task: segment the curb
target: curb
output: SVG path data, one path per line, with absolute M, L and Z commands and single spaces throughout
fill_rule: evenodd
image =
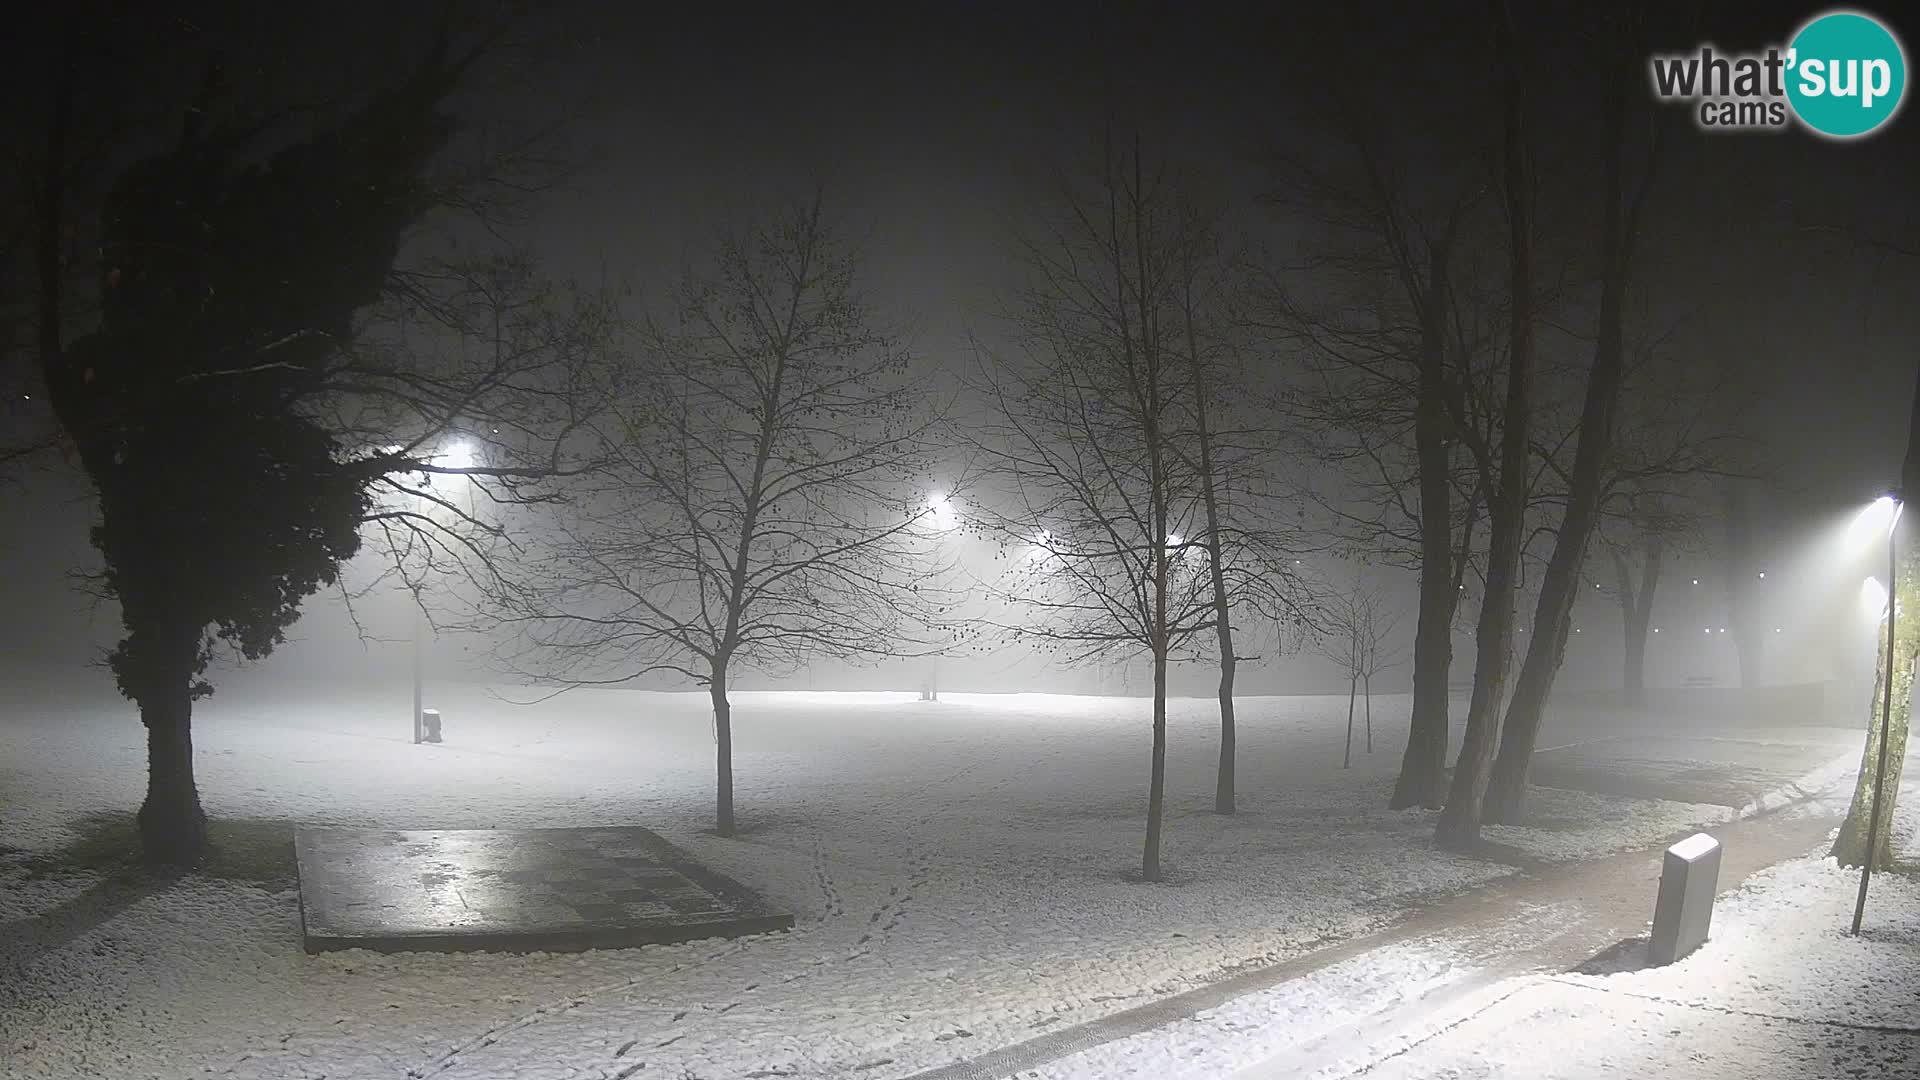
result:
M 1843 781 L 1851 782 L 1857 769 L 1858 754 L 1850 752 L 1835 757 L 1819 767 L 1788 783 L 1764 793 L 1738 810 L 1732 820 L 1741 821 L 1815 799 Z

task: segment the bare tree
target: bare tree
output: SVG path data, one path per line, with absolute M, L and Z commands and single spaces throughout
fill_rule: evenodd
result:
M 717 748 L 715 830 L 724 837 L 736 831 L 730 679 L 744 670 L 784 673 L 815 659 L 906 655 L 930 649 L 922 632 L 936 600 L 938 507 L 928 501 L 930 396 L 859 290 L 859 257 L 836 237 L 818 196 L 775 220 L 722 235 L 708 265 L 687 275 L 670 315 L 645 327 L 642 357 L 607 374 L 602 388 L 612 419 L 600 428 L 609 464 L 558 517 L 553 537 L 525 560 L 510 587 L 496 591 L 497 619 L 522 631 L 513 659 L 523 670 L 573 686 L 625 682 L 657 673 L 682 676 L 706 687 L 712 702 Z
M 1215 813 L 1233 814 L 1236 801 L 1234 683 L 1238 662 L 1255 657 L 1236 654 L 1234 616 L 1241 609 L 1284 612 L 1282 638 L 1294 635 L 1305 622 L 1306 592 L 1286 556 L 1304 546 L 1304 537 L 1279 511 L 1287 501 L 1274 490 L 1273 475 L 1289 466 L 1280 453 L 1282 444 L 1258 388 L 1263 384 L 1232 330 L 1223 281 L 1231 261 L 1219 259 L 1215 224 L 1189 208 L 1174 304 L 1181 330 L 1180 351 L 1188 376 L 1188 414 L 1173 448 L 1197 482 L 1200 497 L 1199 538 L 1206 555 L 1219 669 L 1220 746 L 1216 776 Z
M 1325 499 L 1339 526 L 1353 531 L 1352 548 L 1417 567 L 1421 581 L 1409 739 L 1390 805 L 1440 807 L 1445 787 L 1452 630 L 1478 524 L 1489 496 L 1472 473 L 1449 400 L 1462 363 L 1461 285 L 1472 274 L 1471 223 L 1487 204 L 1485 171 L 1469 149 L 1481 143 L 1478 130 L 1464 132 L 1446 118 L 1412 115 L 1402 102 L 1365 101 L 1363 88 L 1323 71 L 1315 84 L 1315 117 L 1332 121 L 1327 140 L 1295 142 L 1274 155 L 1275 178 L 1262 200 L 1326 230 L 1324 247 L 1291 274 L 1257 273 L 1246 318 L 1250 328 L 1269 332 L 1307 360 L 1307 384 L 1291 394 L 1292 422 L 1359 493 L 1375 513 L 1346 510 L 1356 492 L 1343 491 Z M 1394 63 L 1430 63 L 1430 56 L 1395 54 Z M 1479 41 L 1457 41 L 1446 49 L 1481 48 Z M 1465 400 L 1478 410 L 1478 394 Z
M 1022 347 L 1016 356 L 982 350 L 981 389 L 993 411 L 969 436 L 1004 503 L 983 518 L 983 525 L 1016 554 L 1014 571 L 998 591 L 1019 613 L 992 625 L 1072 662 L 1091 662 L 1118 650 L 1139 649 L 1150 655 L 1153 671 L 1152 747 L 1142 877 L 1160 881 L 1166 740 L 1167 667 L 1218 617 L 1210 569 L 1193 530 L 1200 485 L 1187 458 L 1175 448 L 1193 404 L 1193 370 L 1181 360 L 1179 302 L 1194 236 L 1163 170 L 1149 170 L 1137 135 L 1120 142 L 1108 131 L 1086 176 L 1067 180 L 1060 201 L 1019 241 L 1029 280 L 1011 313 Z
M 1651 189 L 1660 147 L 1658 123 L 1636 156 L 1627 147 L 1635 65 L 1643 62 L 1638 11 L 1611 14 L 1597 46 L 1602 77 L 1598 151 L 1601 167 L 1599 296 L 1592 364 L 1588 373 L 1566 503 L 1538 597 L 1527 653 L 1501 728 L 1501 738 L 1481 819 L 1505 822 L 1518 820 L 1526 777 L 1552 682 L 1562 662 L 1589 541 L 1600 516 L 1608 463 L 1612 460 L 1618 407 L 1627 368 L 1626 320 L 1629 289 L 1648 194 Z
M 1503 0 L 1489 0 L 1503 105 L 1502 182 L 1508 237 L 1509 338 L 1506 353 L 1506 393 L 1501 409 L 1497 465 L 1491 448 L 1476 440 L 1469 440 L 1488 496 L 1490 533 L 1484 587 L 1475 638 L 1477 655 L 1467 723 L 1447 802 L 1436 828 L 1441 842 L 1464 843 L 1477 839 L 1481 806 L 1497 742 L 1514 637 L 1514 604 L 1524 543 L 1529 490 L 1529 433 L 1533 410 L 1535 302 L 1531 157 L 1523 74 L 1511 16 Z
M 1320 609 L 1319 620 L 1322 632 L 1314 644 L 1320 655 L 1338 666 L 1349 678 L 1349 704 L 1342 769 L 1350 768 L 1356 700 L 1365 697 L 1365 751 L 1370 754 L 1373 748 L 1371 721 L 1371 678 L 1398 663 L 1392 644 L 1399 619 L 1389 610 L 1379 592 L 1357 582 L 1351 588 L 1335 594 Z

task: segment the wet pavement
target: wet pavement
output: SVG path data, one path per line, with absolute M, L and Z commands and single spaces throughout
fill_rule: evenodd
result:
M 693 863 L 690 857 L 643 827 L 603 827 L 558 829 L 401 831 L 377 829 L 302 828 L 295 835 L 305 947 L 309 953 L 354 947 L 382 951 L 571 951 L 745 935 L 791 928 L 792 915 L 773 911 L 751 890 Z

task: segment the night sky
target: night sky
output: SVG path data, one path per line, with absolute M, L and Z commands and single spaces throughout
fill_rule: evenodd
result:
M 822 185 L 830 204 L 866 243 L 875 299 L 934 369 L 964 364 L 970 335 L 994 340 L 996 298 L 1008 284 L 1007 219 L 1100 124 L 1105 102 L 1136 103 L 1148 126 L 1213 179 L 1245 234 L 1283 252 L 1297 234 L 1254 204 L 1277 148 L 1312 147 L 1329 77 L 1389 105 L 1406 125 L 1440 134 L 1485 121 L 1476 104 L 1486 92 L 1480 7 L 1436 5 L 1415 16 L 1394 5 L 1350 5 L 1308 14 L 1281 5 L 1029 3 L 656 6 L 584 3 L 548 4 L 535 19 L 523 65 L 473 94 L 468 104 L 481 131 L 508 132 L 565 121 L 560 141 L 577 168 L 535 204 L 515 238 L 533 246 L 557 273 L 624 283 L 645 303 L 717 223 Z M 1747 433 L 1764 444 L 1776 476 L 1767 486 L 1768 520 L 1785 536 L 1872 496 L 1896 479 L 1920 342 L 1920 260 L 1876 252 L 1861 236 L 1920 246 L 1912 179 L 1920 133 L 1910 108 L 1887 132 L 1855 145 L 1834 145 L 1803 134 L 1704 136 L 1678 119 L 1643 243 L 1647 281 L 1661 283 L 1665 319 L 1684 326 L 1673 348 L 1727 365 L 1754 400 Z M 87 562 L 86 515 L 73 471 L 55 468 L 0 496 L 0 556 L 7 560 L 4 607 L 27 615 L 0 622 L 0 648 L 15 660 L 44 655 L 90 619 L 64 573 Z M 245 23 L 319 87 L 362 79 L 381 67 L 380 7 Z M 1521 27 L 1539 34 L 1541 59 L 1564 92 L 1540 103 L 1544 170 L 1578 170 L 1593 109 L 1576 67 L 1555 67 L 1569 45 L 1571 5 L 1526 6 Z M 1654 29 L 1662 47 L 1747 46 L 1783 39 L 1807 11 L 1784 5 L 1705 4 Z M 104 645 L 115 622 L 103 608 L 81 632 Z M 351 49 L 321 48 L 347 34 Z

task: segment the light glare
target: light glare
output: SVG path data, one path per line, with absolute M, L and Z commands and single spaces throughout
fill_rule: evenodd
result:
M 1870 577 L 1864 580 L 1860 592 L 1860 607 L 1863 615 L 1876 621 L 1884 617 L 1888 599 L 1886 587 L 1875 578 Z
M 1848 527 L 1845 540 L 1849 554 L 1857 554 L 1871 543 L 1883 537 L 1896 519 L 1899 503 L 1891 495 L 1883 495 L 1858 513 Z

